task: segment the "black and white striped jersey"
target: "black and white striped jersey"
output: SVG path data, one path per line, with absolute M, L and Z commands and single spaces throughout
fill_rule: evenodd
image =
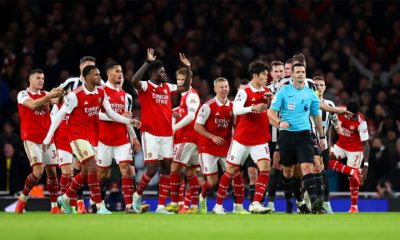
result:
M 66 91 L 68 93 L 72 91 L 83 84 L 84 80 L 82 77 L 72 77 L 67 79 L 62 83 L 61 83 L 59 87 Z M 100 85 L 103 85 L 105 83 L 101 78 L 100 83 Z
M 338 120 L 339 122 L 337 115 L 320 109 L 319 111 L 321 115 L 322 119 L 323 130 L 327 140 L 328 139 L 329 139 L 330 130 L 331 126 L 335 125 L 337 122 Z M 335 105 L 331 100 L 323 99 L 322 102 L 323 102 L 331 107 L 335 107 Z M 312 130 L 318 137 L 318 133 L 316 130 L 315 124 L 311 117 Z
M 287 85 L 293 82 L 293 81 L 292 77 L 287 77 L 289 78 L 284 78 L 279 81 L 278 90 Z M 311 89 L 316 92 L 317 92 L 317 88 L 313 80 L 309 78 L 306 78 L 305 81 L 305 86 L 309 87 Z
M 270 82 L 267 86 L 267 87 L 270 91 L 272 93 L 275 95 L 277 93 L 279 85 L 279 81 L 275 83 L 276 82 L 271 81 L 273 82 Z
M 133 108 L 133 100 L 132 95 L 131 95 L 127 93 L 126 94 L 126 108 L 128 109 L 125 109 L 129 112 L 132 112 Z

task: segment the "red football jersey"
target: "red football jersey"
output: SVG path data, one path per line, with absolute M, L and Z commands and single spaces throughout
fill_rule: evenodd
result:
M 226 104 L 220 103 L 215 97 L 207 102 L 200 108 L 196 121 L 196 123 L 204 125 L 207 130 L 214 135 L 225 139 L 225 143 L 219 146 L 215 144 L 212 140 L 203 136 L 199 134 L 199 147 L 198 149 L 199 153 L 206 153 L 215 156 L 226 156 L 228 152 L 231 142 L 232 137 L 233 115 L 233 103 L 228 100 Z
M 70 135 L 68 122 L 70 115 L 66 114 L 63 119 L 56 131 L 55 130 L 54 137 L 54 141 L 57 149 L 63 150 L 72 153 L 72 148 L 71 150 L 69 135 Z M 59 109 L 61 109 L 62 105 L 63 104 L 55 104 L 53 108 L 52 114 L 55 115 L 58 113 Z
M 179 112 L 181 117 L 177 121 L 178 124 L 185 116 L 187 116 L 189 111 L 195 111 L 196 116 L 199 108 L 198 107 L 200 103 L 200 99 L 196 90 L 192 88 L 190 88 L 190 90 L 186 92 L 182 95 L 179 108 Z M 194 129 L 195 120 L 192 121 L 192 122 L 185 126 L 175 132 L 174 140 L 174 144 L 182 143 L 184 142 L 188 142 L 197 144 L 199 136 L 197 132 Z M 196 109 L 192 109 L 190 108 L 194 108 L 193 104 L 194 105 L 198 108 Z
M 120 123 L 112 121 L 100 121 L 99 130 L 99 141 L 106 145 L 111 146 L 118 146 L 123 145 L 129 142 L 127 132 L 127 128 L 125 124 Z M 104 89 L 111 106 L 112 110 L 113 110 L 117 113 L 122 115 L 125 111 L 126 107 L 126 93 L 121 89 L 116 89 L 108 82 L 104 85 Z
M 363 115 L 359 113 L 356 119 L 352 120 L 349 119 L 343 115 L 338 115 L 339 120 L 341 123 L 342 130 L 342 134 L 338 138 L 336 145 L 345 150 L 351 152 L 355 152 L 362 151 L 362 141 L 367 141 L 369 138 L 368 129 L 367 124 Z
M 141 132 L 147 132 L 155 136 L 173 136 L 172 125 L 172 110 L 171 95 L 177 91 L 177 85 L 174 84 L 164 83 L 158 86 L 149 81 L 141 81 L 142 85 L 142 90 L 138 92 L 138 97 L 141 108 Z
M 267 143 L 270 139 L 270 134 L 269 119 L 266 111 L 260 113 L 250 112 L 242 115 L 238 115 L 235 129 L 233 139 L 243 145 L 249 146 L 263 144 Z M 257 90 L 249 84 L 238 91 L 238 93 L 235 99 L 235 102 L 244 102 L 243 107 L 251 107 L 252 105 L 256 105 L 260 103 L 267 103 L 267 99 L 265 97 L 265 93 L 270 92 L 268 88 L 263 86 L 261 90 Z
M 89 141 L 93 146 L 98 146 L 99 121 L 99 113 L 102 106 L 105 95 L 104 89 L 100 87 L 94 90 L 96 91 L 90 92 L 84 88 L 84 85 L 82 85 L 69 94 L 64 104 L 68 113 L 70 113 L 70 117 L 68 122 L 70 129 L 70 141 L 74 140 L 81 139 Z
M 35 100 L 46 96 L 46 91 L 41 91 L 37 93 L 32 93 L 29 89 L 25 89 L 27 90 L 20 91 L 17 98 L 18 102 L 18 107 L 20 118 L 20 126 L 21 136 L 22 140 L 28 140 L 38 144 L 42 144 L 46 136 L 51 124 L 50 111 L 49 104 L 43 105 L 40 109 L 32 110 L 29 108 L 24 106 L 23 104 L 27 99 L 31 99 Z

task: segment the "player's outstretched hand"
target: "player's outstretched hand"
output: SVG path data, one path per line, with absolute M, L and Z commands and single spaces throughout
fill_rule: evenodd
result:
M 46 140 L 45 140 L 42 145 L 42 149 L 44 153 L 45 152 L 49 149 L 51 144 L 49 142 L 48 144 Z
M 268 109 L 268 105 L 264 103 L 260 103 L 251 107 L 252 111 L 257 112 L 263 112 L 267 110 Z
M 182 63 L 183 64 L 187 67 L 190 67 L 190 62 L 185 56 L 183 53 L 179 53 L 179 56 L 180 60 Z
M 141 146 L 137 138 L 133 138 L 132 141 L 133 148 L 134 152 L 139 152 L 141 148 Z
M 62 96 L 64 92 L 63 89 L 59 88 L 53 88 L 49 93 L 49 94 L 51 98 L 56 98 Z
M 147 51 L 147 60 L 151 62 L 156 60 L 155 52 L 153 48 L 148 48 Z
M 319 141 L 320 149 L 323 151 L 327 149 L 328 148 L 327 143 L 327 142 L 326 138 L 321 139 Z
M 348 118 L 351 118 L 355 115 L 353 113 L 347 110 L 343 109 L 344 110 L 339 113 L 340 114 L 344 115 Z
M 218 145 L 223 145 L 225 143 L 225 139 L 222 138 L 218 136 L 213 136 L 212 139 L 213 142 Z
M 282 129 L 287 129 L 291 126 L 290 125 L 289 123 L 285 121 L 281 121 L 279 124 L 279 128 Z
M 362 170 L 361 178 L 360 183 L 360 184 L 362 187 L 367 177 L 368 173 L 368 167 L 366 166 L 364 166 Z
M 133 117 L 133 113 L 131 112 L 125 112 L 121 115 L 127 118 L 132 119 Z
M 140 121 L 135 119 L 131 119 L 130 122 L 132 125 L 132 126 L 136 128 L 140 128 L 141 126 L 141 122 Z

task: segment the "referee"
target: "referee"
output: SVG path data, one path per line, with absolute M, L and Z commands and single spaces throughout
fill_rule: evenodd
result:
M 305 86 L 306 69 L 303 63 L 297 63 L 292 66 L 292 73 L 293 83 L 282 88 L 276 95 L 269 110 L 268 114 L 271 121 L 279 125 L 280 133 L 278 140 L 283 168 L 283 175 L 282 184 L 285 191 L 288 191 L 292 185 L 294 168 L 295 164 L 299 163 L 303 174 L 303 186 L 309 194 L 312 205 L 312 213 L 326 213 L 323 210 L 323 203 L 322 199 L 318 199 L 316 193 L 317 189 L 316 182 L 314 178 L 314 154 L 313 141 L 311 133 L 310 114 L 313 119 L 320 138 L 320 146 L 322 150 L 326 149 L 327 144 L 322 126 L 321 116 L 319 112 L 319 105 L 320 101 L 314 91 Z M 277 114 L 279 110 L 282 114 L 280 119 Z

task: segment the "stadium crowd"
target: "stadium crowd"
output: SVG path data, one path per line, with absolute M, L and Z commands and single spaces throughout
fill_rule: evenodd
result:
M 391 191 L 400 191 L 400 100 L 400 21 L 397 16 L 399 5 L 388 1 L 282 1 L 272 2 L 222 1 L 218 2 L 198 1 L 169 1 L 165 0 L 134 2 L 120 0 L 116 1 L 59 2 L 2 1 L 0 5 L 3 18 L 9 20 L 0 22 L 0 148 L 0 190 L 6 190 L 13 194 L 23 189 L 25 176 L 29 174 L 30 169 L 19 135 L 19 118 L 17 106 L 17 93 L 27 88 L 29 72 L 35 68 L 43 68 L 45 75 L 45 90 L 61 85 L 69 76 L 79 76 L 77 62 L 84 55 L 96 56 L 96 64 L 102 72 L 105 64 L 113 60 L 121 63 L 125 74 L 124 78 L 130 80 L 143 62 L 146 49 L 150 47 L 154 48 L 158 59 L 163 61 L 171 82 L 175 82 L 174 70 L 178 68 L 176 58 L 178 52 L 184 52 L 189 57 L 193 74 L 193 87 L 198 90 L 202 103 L 212 98 L 212 83 L 215 78 L 222 76 L 228 79 L 233 90 L 229 95 L 233 98 L 242 80 L 248 78 L 247 65 L 257 57 L 269 62 L 276 60 L 284 61 L 297 53 L 304 53 L 307 63 L 307 77 L 324 74 L 327 86 L 326 98 L 334 101 L 336 105 L 344 105 L 349 98 L 358 98 L 369 128 L 371 148 L 369 176 L 361 191 L 378 191 L 380 196 L 391 196 Z M 347 190 L 347 178 L 331 174 L 332 190 Z M 139 118 L 140 111 L 137 99 L 134 95 L 135 118 Z M 128 80 L 123 88 L 130 93 L 134 93 Z

